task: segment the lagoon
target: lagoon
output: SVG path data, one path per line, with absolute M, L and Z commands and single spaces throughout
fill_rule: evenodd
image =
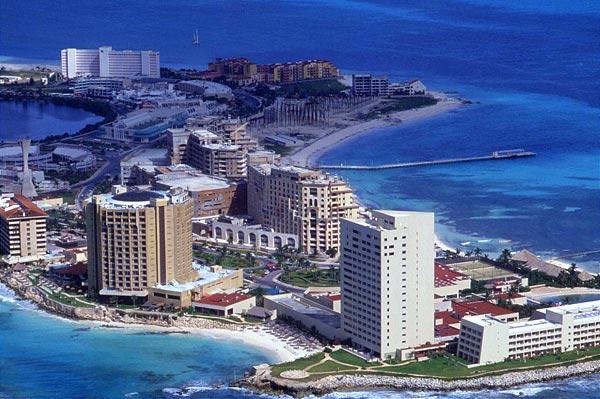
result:
M 82 109 L 40 101 L 3 101 L 0 104 L 0 141 L 14 141 L 26 137 L 35 140 L 42 139 L 50 135 L 61 135 L 65 133 L 73 134 L 89 124 L 94 124 L 103 120 L 103 117 L 93 114 Z

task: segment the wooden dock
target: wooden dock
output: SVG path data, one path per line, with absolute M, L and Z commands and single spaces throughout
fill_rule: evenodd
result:
M 342 164 L 338 165 L 318 165 L 318 168 L 323 169 L 350 170 L 378 170 L 424 166 L 459 163 L 495 160 L 502 160 L 536 156 L 535 152 L 521 150 L 513 152 L 509 151 L 496 151 L 489 155 L 472 157 L 452 158 L 434 160 L 399 163 L 395 163 L 379 165 L 346 165 Z

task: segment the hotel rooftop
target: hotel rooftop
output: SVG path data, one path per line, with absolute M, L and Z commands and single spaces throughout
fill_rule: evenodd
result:
M 461 280 L 470 279 L 469 277 L 461 273 L 456 271 L 450 267 L 437 263 L 435 263 L 435 287 L 453 286 L 456 282 Z
M 158 175 L 155 180 L 157 185 L 164 185 L 172 188 L 176 187 L 180 187 L 192 192 L 199 191 L 226 188 L 230 186 L 230 182 L 225 179 L 203 174 L 195 169 L 179 171 L 175 170 L 167 173 Z
M 225 277 L 229 276 L 235 272 L 234 270 L 223 269 L 217 272 L 213 272 L 209 267 L 197 263 L 193 263 L 193 268 L 199 272 L 199 278 L 194 281 L 186 283 L 179 283 L 176 281 L 169 282 L 168 284 L 156 284 L 153 288 L 174 292 L 185 292 L 204 285 L 209 284 Z
M 169 191 L 152 191 L 148 190 L 140 191 L 135 190 L 118 192 L 125 188 L 121 186 L 114 186 L 112 194 L 106 194 L 96 195 L 93 197 L 97 204 L 106 209 L 137 209 L 151 206 L 154 201 L 161 200 L 165 200 L 171 203 L 179 203 L 183 202 L 189 198 L 188 193 L 178 187 Z
M 26 197 L 19 194 L 14 194 L 10 193 L 0 195 L 0 217 L 6 220 L 11 219 L 47 217 L 47 214 L 30 200 Z

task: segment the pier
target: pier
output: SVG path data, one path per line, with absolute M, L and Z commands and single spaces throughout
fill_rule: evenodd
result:
M 456 163 L 460 163 L 480 161 L 497 160 L 501 160 L 528 157 L 535 156 L 536 152 L 527 151 L 520 149 L 512 150 L 493 151 L 490 155 L 470 157 L 454 158 L 450 158 L 434 160 L 399 163 L 395 163 L 379 165 L 346 165 L 342 164 L 338 165 L 318 165 L 319 168 L 324 169 L 351 170 L 377 170 L 401 168 L 436 165 Z

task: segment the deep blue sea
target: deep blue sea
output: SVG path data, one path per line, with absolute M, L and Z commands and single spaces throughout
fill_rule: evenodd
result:
M 322 162 L 381 163 L 396 160 L 423 160 L 455 156 L 482 155 L 498 149 L 523 148 L 537 152 L 537 157 L 510 161 L 448 165 L 427 168 L 365 172 L 343 172 L 365 203 L 384 208 L 435 210 L 439 235 L 453 245 L 478 246 L 491 253 L 508 246 L 515 249 L 528 248 L 545 255 L 560 255 L 600 249 L 600 2 L 585 0 L 436 0 L 322 1 L 130 1 L 32 1 L 4 0 L 0 2 L 0 61 L 58 62 L 61 47 L 95 47 L 108 44 L 116 48 L 148 48 L 160 50 L 163 65 L 203 67 L 214 57 L 243 55 L 261 63 L 311 58 L 329 58 L 347 72 L 387 73 L 394 81 L 420 77 L 430 89 L 452 92 L 475 103 L 462 109 L 421 123 L 381 130 L 343 145 L 325 154 Z M 596 376 L 526 389 L 526 394 L 536 398 L 595 398 L 599 387 Z M 124 394 L 103 371 L 89 372 L 87 380 L 100 380 L 109 398 Z M 594 272 L 600 271 L 599 254 L 569 259 Z M 210 370 L 184 376 L 180 381 L 217 380 L 220 373 Z M 243 397 L 239 391 L 212 391 L 195 393 L 195 397 Z M 29 392 L 44 393 L 43 378 L 31 373 Z M 181 362 L 162 359 L 167 372 L 181 373 Z M 128 363 L 133 380 L 139 382 L 143 363 Z M 434 397 L 428 394 L 377 393 L 382 397 Z M 519 390 L 483 394 L 487 397 L 508 398 L 518 394 Z M 72 375 L 57 367 L 53 379 L 71 381 Z M 180 337 L 169 337 L 165 350 L 176 352 Z M 24 347 L 20 352 L 24 359 L 46 355 Z M 192 46 L 190 36 L 198 28 L 202 45 Z M 68 338 L 50 350 L 55 355 L 71 343 Z M 476 397 L 482 394 L 459 393 L 437 397 Z M 127 339 L 117 332 L 101 332 L 119 341 Z M 15 336 L 25 333 L 18 323 L 8 334 Z M 229 364 L 208 351 L 201 357 Z M 8 313 L 13 317 L 28 317 L 32 324 L 38 316 Z M 373 393 L 348 395 L 352 397 L 373 397 Z M 129 345 L 128 358 L 139 352 Z M 17 378 L 8 380 L 8 388 L 16 384 Z M 54 389 L 70 388 L 54 383 Z M 95 351 L 107 349 L 94 344 Z M 218 344 L 226 351 L 230 344 Z
M 89 124 L 94 124 L 102 120 L 103 118 L 92 113 L 80 109 L 49 103 L 45 103 L 34 101 L 0 101 L 0 141 L 4 141 L 17 140 L 21 138 L 28 137 L 33 140 L 43 138 L 49 135 L 54 135 L 68 133 L 74 133 Z

